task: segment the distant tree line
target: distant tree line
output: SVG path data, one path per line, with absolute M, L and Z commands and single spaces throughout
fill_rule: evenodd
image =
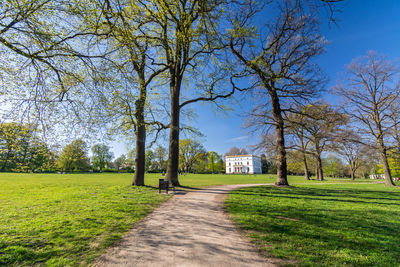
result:
M 105 144 L 96 144 L 91 147 L 92 156 L 89 158 L 89 148 L 86 142 L 80 139 L 74 140 L 60 151 L 48 145 L 37 137 L 38 134 L 33 126 L 15 123 L 1 123 L 0 128 L 0 171 L 5 172 L 49 172 L 85 172 L 89 171 L 102 172 L 135 172 L 134 150 L 120 156 L 113 161 L 114 156 L 109 147 Z M 205 173 L 225 173 L 225 165 L 223 156 L 213 151 L 207 152 L 199 142 L 191 139 L 181 139 L 179 149 L 180 155 L 179 168 L 179 172 Z M 159 145 L 153 149 L 148 149 L 146 153 L 145 162 L 145 172 L 152 172 L 165 173 L 167 169 L 167 150 L 163 146 Z

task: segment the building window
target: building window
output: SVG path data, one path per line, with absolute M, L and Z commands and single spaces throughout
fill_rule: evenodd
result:
M 249 165 L 249 162 L 247 160 L 247 165 Z

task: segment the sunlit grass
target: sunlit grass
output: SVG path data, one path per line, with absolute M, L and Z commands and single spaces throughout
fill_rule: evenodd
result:
M 106 174 L 69 175 L 43 174 L 34 175 L 24 174 L 0 174 L 0 266 L 21 265 L 31 266 L 36 265 L 69 266 L 89 262 L 133 227 L 133 224 L 142 218 L 170 196 L 159 194 L 156 190 L 144 187 L 140 188 L 130 186 L 128 177 Z
M 39 265 L 64 266 L 78 265 L 90 262 L 131 229 L 135 223 L 169 197 L 163 194 L 159 195 L 156 187 L 161 174 L 146 174 L 145 184 L 151 187 L 131 187 L 133 175 L 129 173 L 77 174 L 28 174 L 0 173 L 0 266 L 7 265 L 24 266 Z M 227 184 L 246 184 L 275 183 L 275 175 L 230 175 L 216 174 L 212 175 L 194 174 L 180 175 L 181 184 L 190 188 L 205 187 Z M 292 184 L 313 183 L 321 185 L 325 183 L 345 183 L 351 180 L 329 179 L 325 182 L 313 181 L 306 182 L 302 177 L 291 176 L 288 182 Z
M 283 259 L 283 264 L 301 266 L 399 266 L 400 262 L 400 213 L 400 189 L 386 187 L 380 184 L 347 184 L 339 185 L 335 184 L 315 185 L 310 184 L 284 188 L 266 186 L 240 189 L 231 193 L 227 198 L 226 206 L 233 219 L 268 256 Z

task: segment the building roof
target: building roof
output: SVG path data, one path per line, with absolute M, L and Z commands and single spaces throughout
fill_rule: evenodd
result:
M 255 155 L 251 155 L 247 154 L 248 155 L 236 155 L 224 156 L 227 158 L 242 157 L 255 157 L 260 158 L 260 157 Z

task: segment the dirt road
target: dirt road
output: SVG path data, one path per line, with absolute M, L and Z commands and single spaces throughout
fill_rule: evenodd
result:
M 226 195 L 230 190 L 250 185 L 228 185 L 178 194 L 158 208 L 135 227 L 122 241 L 117 247 L 112 248 L 95 262 L 95 266 L 183 266 L 187 267 L 196 266 L 275 266 L 272 262 L 262 257 L 254 247 L 247 239 L 242 237 L 223 210 L 223 201 Z

